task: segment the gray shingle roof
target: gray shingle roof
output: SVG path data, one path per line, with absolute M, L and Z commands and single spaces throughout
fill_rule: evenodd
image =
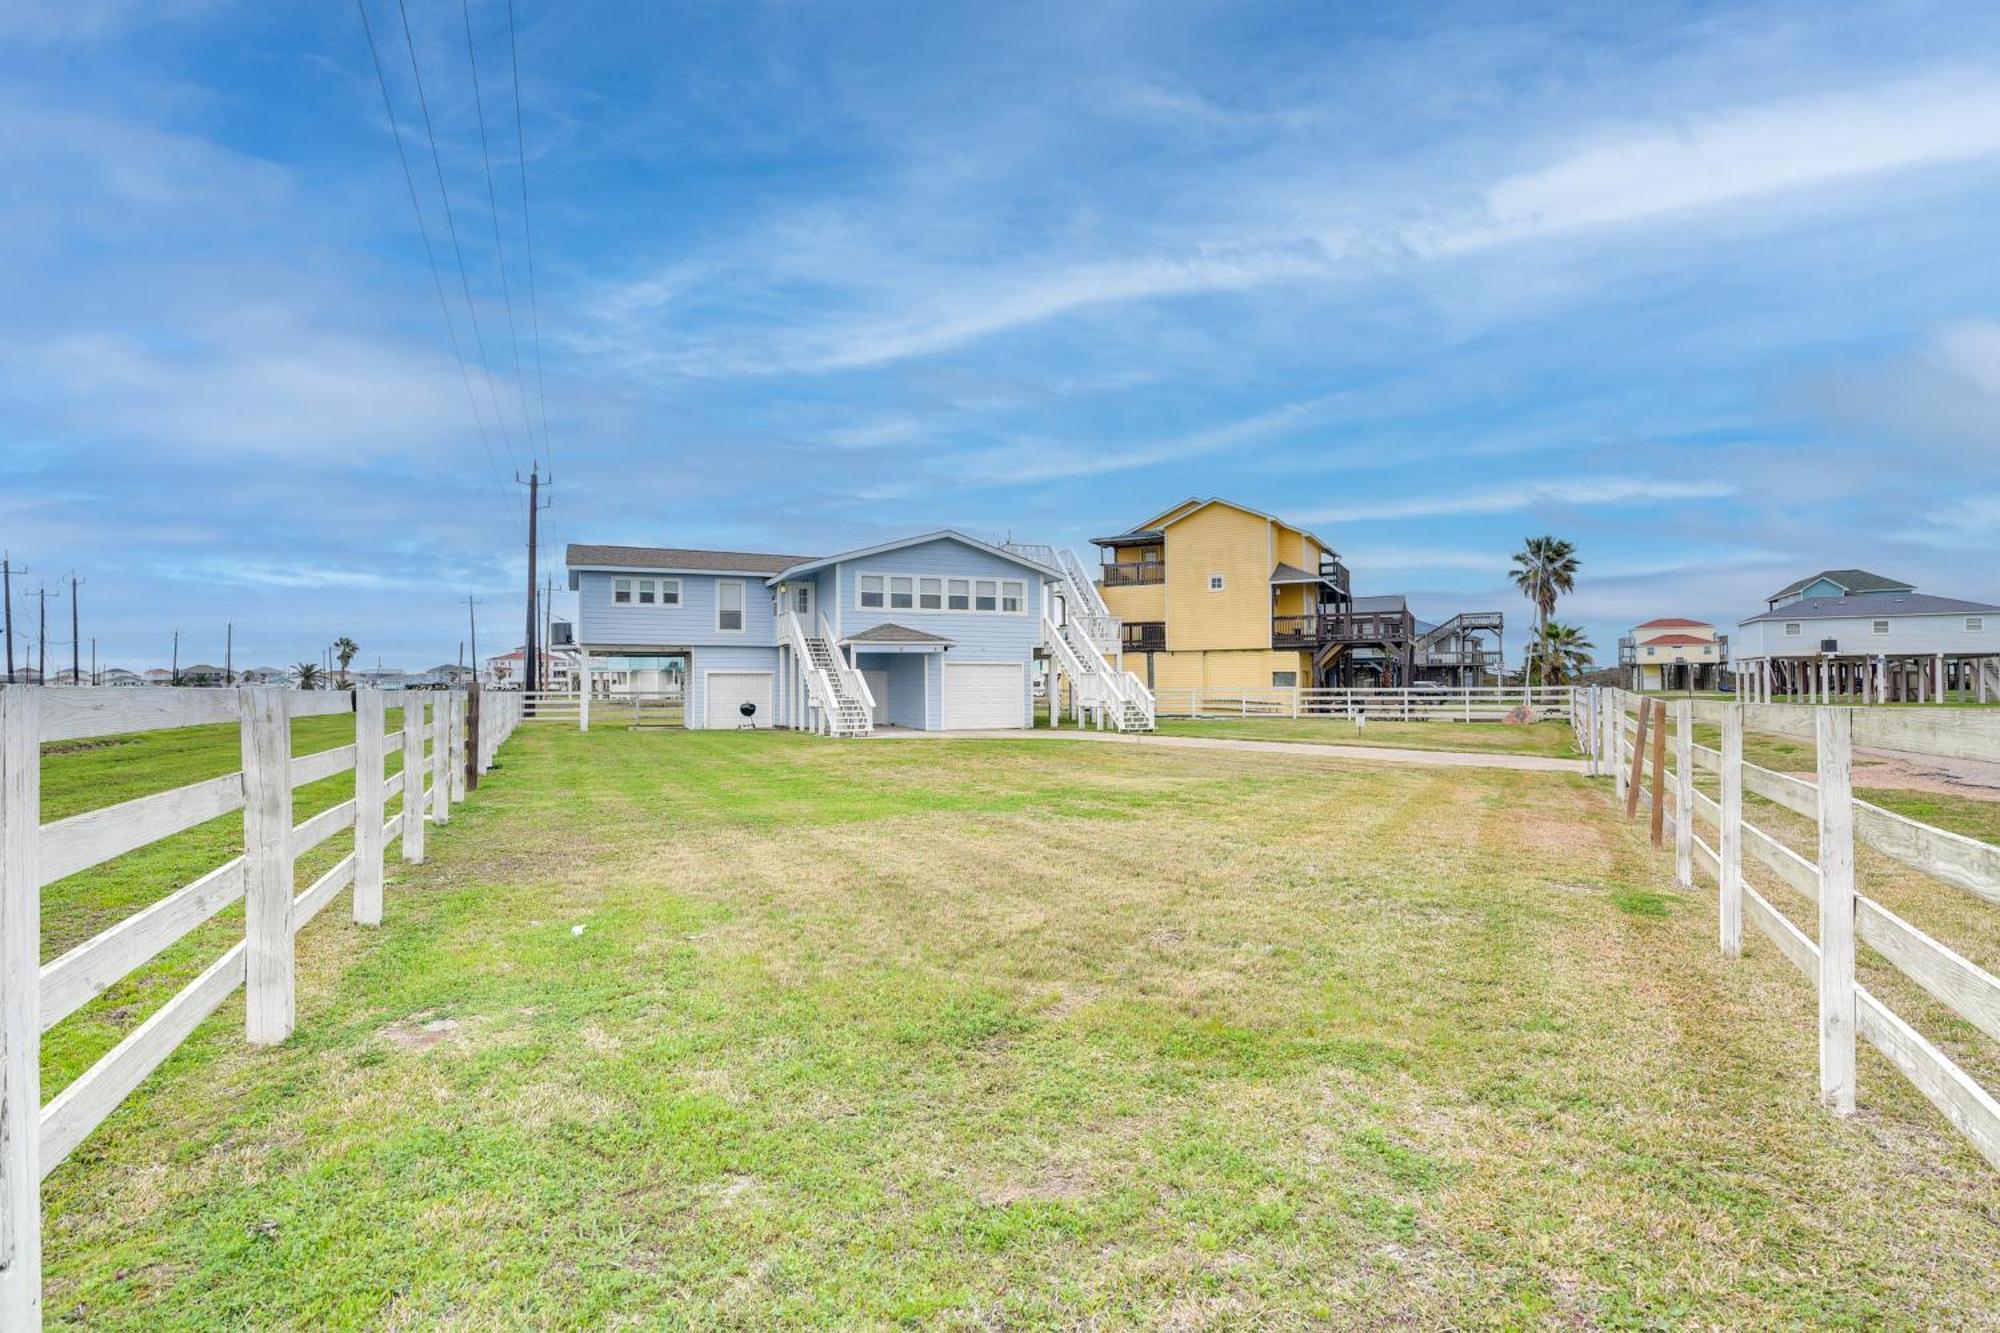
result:
M 1744 618 L 1743 623 L 1813 619 L 1878 618 L 1911 615 L 2000 614 L 2000 606 L 1916 593 L 1878 593 L 1847 597 L 1803 599 Z
M 952 645 L 954 641 L 944 637 L 893 623 L 884 623 L 848 636 L 844 642 L 857 644 L 876 643 L 892 643 Z
M 1096 537 L 1090 539 L 1091 543 L 1102 546 L 1159 544 L 1164 540 L 1164 532 L 1154 529 L 1137 529 L 1116 536 Z
M 1914 590 L 1914 585 L 1890 579 L 1859 569 L 1825 570 L 1797 581 L 1771 595 L 1770 600 L 1790 595 L 1823 578 L 1845 589 L 1849 594 Z
M 776 574 L 795 565 L 817 559 L 813 556 L 738 551 L 583 544 L 572 544 L 567 547 L 566 563 L 571 568 L 628 568 Z
M 1322 576 L 1310 572 L 1284 562 L 1280 562 L 1274 567 L 1270 582 L 1277 584 L 1316 583 L 1322 581 Z
M 1407 603 L 1403 595 L 1375 595 L 1369 596 L 1355 597 L 1352 602 L 1352 611 L 1359 613 L 1401 612 L 1407 610 Z

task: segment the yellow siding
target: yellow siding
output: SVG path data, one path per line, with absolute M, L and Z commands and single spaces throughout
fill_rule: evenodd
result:
M 1126 622 L 1156 622 L 1165 620 L 1165 585 L 1156 583 L 1143 585 L 1104 587 L 1100 586 L 1100 591 L 1111 614 Z
M 1165 615 L 1168 647 L 1173 650 L 1269 649 L 1272 605 L 1269 577 L 1274 562 L 1271 521 L 1222 505 L 1211 505 L 1173 523 L 1166 530 Z M 1218 574 L 1224 577 L 1223 591 L 1209 591 L 1209 579 Z
M 1210 689 L 1242 689 L 1261 690 L 1271 688 L 1273 672 L 1292 671 L 1300 684 L 1309 686 L 1310 661 L 1304 653 L 1290 651 L 1227 650 L 1204 652 L 1171 652 L 1154 655 L 1154 683 L 1157 690 Z M 1125 658 L 1126 668 L 1144 678 L 1145 660 L 1142 655 L 1129 654 Z

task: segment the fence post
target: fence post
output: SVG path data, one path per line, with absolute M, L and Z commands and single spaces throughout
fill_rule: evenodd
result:
M 424 792 L 425 763 L 424 754 L 425 735 L 423 695 L 406 689 L 403 693 L 403 784 L 401 842 L 403 859 L 410 863 L 420 863 L 425 859 Z
M 1853 1114 L 1856 1102 L 1856 1028 L 1854 861 L 1851 756 L 1852 712 L 1847 708 L 1821 707 L 1816 713 L 1820 896 L 1820 950 L 1819 995 L 1821 1100 L 1838 1114 Z
M 294 865 L 290 846 L 293 806 L 290 772 L 290 690 L 270 687 L 240 688 L 242 770 L 245 794 L 244 822 L 246 911 L 246 1039 L 253 1045 L 277 1045 L 288 1039 L 294 1027 L 294 942 L 290 919 L 294 887 Z
M 468 737 L 466 749 L 465 786 L 468 793 L 476 791 L 480 776 L 486 769 L 486 745 L 483 730 L 482 701 L 483 689 L 476 681 L 468 691 L 466 717 Z
M 0 1328 L 32 1330 L 41 1327 L 40 1080 L 41 987 L 40 874 L 40 688 L 13 686 L 0 691 L 0 1008 L 0 1184 Z
M 438 827 L 449 823 L 450 799 L 451 701 L 449 693 L 440 693 L 431 707 L 432 719 L 431 734 L 431 822 Z
M 384 855 L 385 703 L 382 693 L 374 688 L 356 691 L 356 763 L 354 773 L 356 810 L 355 839 L 356 864 L 352 899 L 353 920 L 360 925 L 379 925 L 382 918 Z
M 1719 855 L 1720 943 L 1724 956 L 1733 958 L 1741 955 L 1743 884 L 1741 870 L 1741 842 L 1744 704 L 1725 704 L 1721 750 L 1721 778 Z
M 1693 884 L 1694 792 L 1692 727 L 1693 721 L 1692 700 L 1682 699 L 1675 704 L 1675 832 L 1677 881 L 1682 888 L 1690 888 Z
M 447 709 L 449 720 L 448 728 L 449 750 L 447 772 L 451 804 L 463 802 L 467 793 L 466 778 L 467 726 L 468 693 L 454 689 L 450 694 Z
M 1626 805 L 1625 810 L 1627 822 L 1632 821 L 1636 816 L 1639 795 L 1643 786 L 1645 754 L 1649 733 L 1651 713 L 1651 701 L 1640 696 L 1637 707 L 1637 717 L 1632 759 L 1625 794 Z

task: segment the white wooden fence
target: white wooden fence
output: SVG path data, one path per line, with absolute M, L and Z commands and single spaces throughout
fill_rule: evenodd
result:
M 1879 1049 L 1996 1168 L 2000 1168 L 2000 1100 L 1856 979 L 1856 942 L 1866 945 L 1984 1037 L 2000 1042 L 2000 979 L 1857 889 L 1855 843 L 2000 907 L 2000 847 L 1926 824 L 1852 796 L 1852 756 L 1854 744 L 1955 758 L 2000 760 L 2000 716 L 1955 710 L 1643 700 L 1624 691 L 1604 690 L 1599 698 L 1603 747 L 1627 810 L 1651 805 L 1655 830 L 1673 837 L 1678 882 L 1691 888 L 1698 872 L 1718 885 L 1720 947 L 1731 958 L 1740 954 L 1745 916 L 1818 986 L 1821 1099 L 1838 1114 L 1855 1110 L 1857 1035 Z M 1745 732 L 1809 740 L 1816 746 L 1816 782 L 1744 761 Z M 1816 856 L 1805 857 L 1745 815 L 1746 795 L 1814 821 Z M 1767 889 L 1777 884 L 1818 914 L 1817 936 L 1789 920 Z M 1720 727 L 1719 748 L 1694 743 L 1697 723 Z M 1700 771 L 1719 776 L 1719 799 L 1696 787 Z M 1646 791 L 1644 763 L 1654 766 L 1654 790 Z M 1671 748 L 1665 743 L 1667 714 L 1673 719 Z M 1635 718 L 1631 710 L 1644 702 L 1649 715 Z
M 252 1044 L 280 1044 L 294 1027 L 295 935 L 350 885 L 355 922 L 381 923 L 386 844 L 399 838 L 404 861 L 423 861 L 425 822 L 444 824 L 522 717 L 519 697 L 459 692 L 302 692 L 283 689 L 130 689 L 9 686 L 0 694 L 0 1051 L 0 1330 L 29 1330 L 41 1324 L 41 1181 L 240 985 L 246 988 L 246 1037 Z M 238 724 L 243 765 L 239 772 L 41 824 L 41 748 L 45 743 L 215 723 Z M 244 852 L 48 963 L 41 960 L 40 898 L 49 884 L 238 810 L 244 813 Z M 245 936 L 46 1105 L 40 1098 L 40 1034 L 238 900 L 245 901 Z M 353 742 L 295 758 L 290 752 L 292 718 L 342 712 L 356 718 Z M 294 825 L 293 790 L 305 785 L 351 770 L 354 796 Z M 354 849 L 303 890 L 295 892 L 296 858 L 349 829 Z M 385 759 L 401 750 L 404 771 L 385 779 Z M 401 708 L 401 729 L 385 730 L 388 707 Z M 402 811 L 385 818 L 387 801 L 402 794 Z
M 1212 719 L 1334 717 L 1345 718 L 1367 717 L 1370 721 L 1500 721 L 1525 703 L 1544 716 L 1567 717 L 1575 690 L 1567 685 L 1536 687 L 1472 687 L 1429 689 L 1369 688 L 1343 689 L 1274 687 L 1268 688 L 1163 687 L 1155 690 L 1156 716 Z

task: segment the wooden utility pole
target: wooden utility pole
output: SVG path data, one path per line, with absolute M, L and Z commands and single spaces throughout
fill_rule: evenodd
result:
M 82 580 L 72 574 L 70 578 L 72 611 L 72 684 L 79 685 L 83 683 L 80 668 L 80 642 L 78 603 L 78 589 Z
M 4 600 L 4 623 L 6 680 L 11 684 L 15 679 L 14 635 L 11 599 L 11 557 L 0 557 L 0 600 Z
M 527 600 L 525 620 L 524 665 L 523 681 L 525 690 L 533 691 L 539 688 L 539 629 L 538 600 L 539 594 L 537 564 L 538 546 L 538 514 L 546 505 L 539 500 L 540 488 L 553 479 L 541 477 L 537 467 L 531 467 L 530 477 L 523 483 L 517 474 L 516 483 L 529 487 L 527 548 Z
M 465 736 L 463 759 L 464 789 L 468 793 L 477 790 L 480 775 L 481 733 L 481 697 L 483 692 L 476 676 L 466 693 Z
M 234 685 L 233 676 L 233 622 L 227 622 L 225 633 L 225 685 Z
M 178 686 L 180 682 L 178 667 L 178 641 L 179 633 L 176 628 L 173 632 L 173 640 L 172 657 L 170 667 L 170 685 Z
M 475 609 L 479 599 L 469 593 L 466 599 L 468 607 L 468 617 L 471 646 L 473 678 L 476 684 L 479 676 L 480 660 L 477 649 L 476 613 Z
M 48 681 L 46 667 L 46 604 L 49 597 L 59 595 L 44 587 L 31 594 L 38 599 L 38 638 L 37 649 L 38 659 L 37 672 L 38 684 L 46 685 Z

